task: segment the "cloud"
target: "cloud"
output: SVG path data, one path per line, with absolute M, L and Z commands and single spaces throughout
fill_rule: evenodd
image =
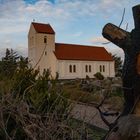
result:
M 91 43 L 94 44 L 100 44 L 107 43 L 109 41 L 104 38 L 100 36 L 99 37 L 95 37 L 91 39 L 90 40 Z
M 19 56 L 20 55 L 26 57 L 28 56 L 28 48 L 24 45 L 18 44 L 20 45 L 18 45 L 14 48 L 14 52 L 15 50 Z
M 122 49 L 110 42 L 106 39 L 101 36 L 93 38 L 90 40 L 90 43 L 94 44 L 92 45 L 102 46 L 109 52 L 113 54 L 115 54 L 123 59 L 124 59 L 124 53 Z M 108 44 L 105 44 L 106 43 Z
M 0 39 L 1 44 L 0 42 L 0 58 L 4 56 L 5 54 L 6 49 L 9 48 L 7 49 L 12 49 L 16 52 L 17 52 L 18 55 L 21 55 L 27 57 L 28 53 L 27 52 L 28 50 L 27 45 L 25 41 L 21 42 L 16 42 L 12 39 L 6 39 L 4 36 L 1 41 Z
M 107 46 L 104 46 L 108 52 L 109 52 L 118 56 L 122 58 L 123 61 L 124 59 L 124 53 L 122 49 L 112 44 L 108 45 L 110 46 L 105 45 Z
M 27 47 L 27 39 L 27 35 L 30 23 L 34 18 L 36 22 L 43 22 L 45 23 L 49 21 L 53 27 L 57 28 L 57 30 L 61 31 L 65 29 L 65 27 L 69 28 L 69 24 L 74 21 L 78 21 L 78 25 L 83 24 L 82 20 L 87 23 L 84 28 L 88 28 L 90 27 L 85 27 L 89 24 L 87 21 L 88 19 L 92 19 L 91 22 L 95 22 L 97 17 L 100 17 L 103 22 L 104 18 L 101 17 L 112 17 L 116 16 L 116 13 L 112 12 L 112 10 L 117 12 L 124 8 L 124 6 L 125 6 L 129 5 L 130 1 L 126 0 L 116 0 L 118 1 L 110 0 L 56 0 L 52 4 L 51 0 L 38 0 L 34 3 L 33 4 L 26 2 L 23 0 L 4 0 L 0 1 L 0 30 L 1 28 L 0 35 L 0 40 L 1 44 L 0 46 L 4 45 L 5 47 L 8 46 L 7 40 L 13 40 L 8 44 L 11 46 L 17 46 L 17 49 L 25 47 L 26 49 Z M 90 42 L 99 44 L 101 42 L 107 41 L 100 37 L 96 37 L 96 38 L 91 39 Z M 83 31 L 77 30 L 81 32 L 76 32 L 73 36 L 77 37 L 81 36 Z M 77 24 L 77 28 L 79 28 Z M 70 29 L 68 30 L 72 30 L 74 29 Z M 83 40 L 82 37 L 81 40 Z
M 20 20 L 27 19 L 31 17 L 36 15 L 36 16 L 48 17 L 52 17 L 56 18 L 65 19 L 74 18 L 80 16 L 93 16 L 97 14 L 97 12 L 99 13 L 103 13 L 103 14 L 107 11 L 109 12 L 112 8 L 116 9 L 121 6 L 122 6 L 122 2 L 118 2 L 121 0 L 116 1 L 112 0 L 99 0 L 101 1 L 86 0 L 86 2 L 83 0 L 76 0 L 78 1 L 72 0 L 56 0 L 54 4 L 47 0 L 39 0 L 34 4 L 27 4 L 22 0 L 16 0 L 10 1 L 12 0 L 5 0 L 7 1 L 3 4 L 0 4 L 0 17 L 4 19 L 8 18 L 9 19 L 13 20 L 15 19 L 19 21 Z
M 80 31 L 78 32 L 74 34 L 73 33 L 73 37 L 79 37 L 84 34 L 83 33 L 83 32 Z
M 22 31 L 23 28 L 27 28 L 27 23 L 34 19 L 37 21 L 51 21 L 59 23 L 68 23 L 73 20 L 79 20 L 79 18 L 89 18 L 87 17 L 93 18 L 97 15 L 110 16 L 112 16 L 112 9 L 117 10 L 118 10 L 119 7 L 123 7 L 124 5 L 122 4 L 127 4 L 128 2 L 129 1 L 117 0 L 119 1 L 109 0 L 102 0 L 96 1 L 90 0 L 86 0 L 86 2 L 83 0 L 76 0 L 78 1 L 72 0 L 55 0 L 55 4 L 51 2 L 48 0 L 39 0 L 35 2 L 37 3 L 32 4 L 28 4 L 23 0 L 5 0 L 5 2 L 4 3 L 0 3 L 0 24 L 3 28 L 7 28 L 8 27 L 9 29 L 3 29 L 3 31 L 11 30 L 12 26 L 7 26 L 3 25 L 2 26 L 3 22 L 13 24 L 18 27 L 17 29 Z
M 28 56 L 28 52 L 27 51 L 28 49 L 24 46 L 18 45 L 16 48 L 11 48 L 14 50 L 14 52 L 15 52 L 19 55 L 26 57 Z M 6 48 L 3 47 L 1 49 L 0 47 L 1 52 L 0 50 L 0 58 L 4 57 L 5 56 Z M 11 49 L 10 47 L 6 47 L 9 49 Z

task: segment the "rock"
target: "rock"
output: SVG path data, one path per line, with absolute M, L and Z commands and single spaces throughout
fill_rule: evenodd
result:
M 96 87 L 102 87 L 102 84 L 100 80 L 94 80 L 96 81 L 92 81 L 91 84 Z
M 122 140 L 119 138 L 121 138 L 119 134 L 114 132 L 112 132 L 106 140 Z
M 121 117 L 122 118 L 119 118 L 117 126 L 114 127 L 114 129 L 117 128 L 117 131 L 113 131 L 111 132 L 110 130 L 109 136 L 105 139 L 108 140 L 140 140 L 140 117 L 137 116 L 133 114 L 129 114 L 129 115 Z
M 80 86 L 83 91 L 85 91 L 92 92 L 94 88 L 94 86 L 90 84 L 81 84 Z
M 104 97 L 105 96 L 110 92 L 106 89 L 101 89 L 101 93 Z
M 122 79 L 119 77 L 114 77 L 112 80 L 112 84 L 118 84 L 122 85 Z
M 120 118 L 118 121 L 118 126 L 117 124 L 118 130 L 117 132 L 120 134 L 121 137 L 121 140 L 140 140 L 140 117 L 137 116 L 133 114 L 131 114 Z
M 111 87 L 112 92 L 122 92 L 122 85 L 118 84 L 112 84 Z
M 107 89 L 109 89 L 111 87 L 112 81 L 111 80 L 107 78 L 108 79 L 104 79 L 102 82 L 102 86 Z

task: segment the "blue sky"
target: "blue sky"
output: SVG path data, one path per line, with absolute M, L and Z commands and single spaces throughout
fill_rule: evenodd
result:
M 111 43 L 106 45 L 101 44 L 106 41 L 102 36 L 102 29 L 105 24 L 109 22 L 119 25 L 122 17 L 123 9 L 126 8 L 125 17 L 121 28 L 125 28 L 128 22 L 128 31 L 130 31 L 134 28 L 133 24 L 132 7 L 138 4 L 140 4 L 140 0 L 0 0 L 0 56 L 3 54 L 6 48 L 12 48 L 21 54 L 27 56 L 27 37 L 30 24 L 33 20 L 33 19 L 37 22 L 50 23 L 54 29 L 56 33 L 56 42 L 67 43 L 83 44 L 101 46 L 105 46 L 106 49 L 114 54 L 118 54 L 119 56 L 123 56 L 123 51 Z

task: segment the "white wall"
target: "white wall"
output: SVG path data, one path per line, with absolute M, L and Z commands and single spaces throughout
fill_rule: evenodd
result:
M 28 35 L 28 53 L 29 61 L 32 67 L 36 66 L 35 69 L 37 69 L 39 68 L 41 75 L 44 69 L 50 69 L 52 76 L 55 77 L 56 73 L 56 65 L 57 67 L 56 60 L 57 62 L 55 55 L 54 57 L 55 45 L 55 34 L 51 34 L 39 33 L 36 32 L 32 24 L 31 25 Z M 44 37 L 48 38 L 47 39 L 47 43 L 44 43 Z
M 67 60 L 57 60 L 54 54 L 55 48 L 55 34 L 51 34 L 37 33 L 34 28 L 32 24 L 31 25 L 28 35 L 28 55 L 30 63 L 31 64 L 33 68 L 37 63 L 36 69 L 40 68 L 40 72 L 42 73 L 44 69 L 50 69 L 51 71 L 52 76 L 55 77 L 57 71 L 59 74 L 59 78 L 62 79 L 68 79 L 81 78 L 85 78 L 87 74 L 90 78 L 93 78 L 95 73 L 100 72 L 100 66 L 100 65 L 105 66 L 105 72 L 101 72 L 105 77 L 113 77 L 115 76 L 114 67 L 114 62 L 112 61 L 85 61 Z M 76 67 L 76 72 L 69 73 L 69 65 L 75 65 Z M 85 72 L 85 68 L 86 64 L 88 67 L 90 64 L 91 68 L 91 72 Z M 47 38 L 47 42 L 45 45 L 44 40 L 44 36 L 48 37 Z M 45 47 L 45 52 L 44 50 Z M 41 60 L 40 58 L 41 56 Z M 39 64 L 38 62 L 39 60 Z
M 101 73 L 106 77 L 113 77 L 115 76 L 114 67 L 114 61 L 83 61 L 67 60 L 58 60 L 57 69 L 58 74 L 59 72 L 59 78 L 62 79 L 68 79 L 81 78 L 85 78 L 87 74 L 90 78 L 93 78 L 95 73 L 100 72 L 100 65 L 104 65 L 105 69 L 105 72 L 102 71 Z M 69 66 L 71 65 L 75 65 L 76 67 L 76 72 L 69 72 Z M 87 64 L 88 67 L 90 64 L 91 68 L 91 72 L 86 72 L 85 68 Z

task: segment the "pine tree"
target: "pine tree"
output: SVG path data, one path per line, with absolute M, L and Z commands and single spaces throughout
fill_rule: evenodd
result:
M 121 76 L 122 75 L 122 71 L 123 61 L 122 62 L 121 57 L 119 57 L 115 54 L 116 55 L 112 55 L 113 59 L 115 62 L 115 70 L 116 76 Z

